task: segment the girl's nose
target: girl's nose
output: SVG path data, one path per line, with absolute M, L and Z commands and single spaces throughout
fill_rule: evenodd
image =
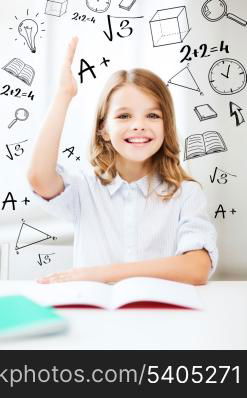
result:
M 132 128 L 135 131 L 143 131 L 145 128 L 145 124 L 143 120 L 140 119 L 136 120 L 138 119 L 134 120 L 133 119 Z
M 144 131 L 144 127 L 138 127 L 134 126 L 133 129 L 135 131 Z
M 142 132 L 143 131 L 145 130 L 145 119 L 141 116 L 137 117 L 133 117 L 131 127 L 132 130 L 137 132 L 138 131 Z

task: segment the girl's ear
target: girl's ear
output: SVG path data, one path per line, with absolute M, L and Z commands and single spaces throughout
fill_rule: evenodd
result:
M 109 136 L 107 134 L 105 135 L 102 134 L 104 140 L 106 141 L 110 141 Z
M 97 131 L 99 131 L 99 132 L 102 136 L 105 141 L 110 141 L 110 138 L 104 127 L 103 127 Z

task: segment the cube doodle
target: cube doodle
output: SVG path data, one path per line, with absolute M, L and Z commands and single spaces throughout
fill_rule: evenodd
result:
M 46 8 L 45 12 L 46 14 L 60 17 L 62 15 L 67 11 L 68 0 L 47 0 Z
M 181 6 L 162 10 L 158 10 L 150 21 L 150 26 L 152 37 L 154 47 L 161 46 L 183 42 L 184 38 L 186 37 L 190 30 L 189 25 L 186 8 L 185 6 Z

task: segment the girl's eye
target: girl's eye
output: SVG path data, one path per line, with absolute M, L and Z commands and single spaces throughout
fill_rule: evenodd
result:
M 122 114 L 118 116 L 116 117 L 122 119 L 127 119 L 130 115 L 126 113 L 124 114 Z
M 152 113 L 148 114 L 148 117 L 151 118 L 159 118 L 161 117 L 157 114 L 155 113 Z

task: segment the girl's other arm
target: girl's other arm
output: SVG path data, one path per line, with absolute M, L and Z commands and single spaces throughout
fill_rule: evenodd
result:
M 32 157 L 27 176 L 29 182 L 35 191 L 44 198 L 49 199 L 56 196 L 64 190 L 64 185 L 62 177 L 56 173 L 56 168 L 60 141 L 67 112 L 71 100 L 77 93 L 77 84 L 71 70 L 71 64 L 72 64 L 76 48 L 79 39 L 75 37 L 70 41 L 67 51 L 62 70 L 58 89 L 43 126 L 38 136 L 33 152 Z
M 105 282 L 116 282 L 119 280 L 130 277 L 138 276 L 155 277 L 195 285 L 202 285 L 207 283 L 211 265 L 211 260 L 207 250 L 203 249 L 197 250 L 189 251 L 181 255 L 167 257 L 165 258 L 154 259 L 137 262 L 115 264 L 104 267 L 100 270 L 102 279 L 105 277 Z
M 57 273 L 41 278 L 38 282 L 45 283 L 49 283 L 82 280 L 90 280 L 108 283 L 116 282 L 126 278 L 140 276 L 160 278 L 195 285 L 202 285 L 207 283 L 209 273 L 211 265 L 211 261 L 208 252 L 204 249 L 188 251 L 182 255 L 173 256 L 164 258 L 146 260 L 138 262 L 122 263 L 115 263 L 111 265 L 90 267 L 73 268 L 63 272 Z

